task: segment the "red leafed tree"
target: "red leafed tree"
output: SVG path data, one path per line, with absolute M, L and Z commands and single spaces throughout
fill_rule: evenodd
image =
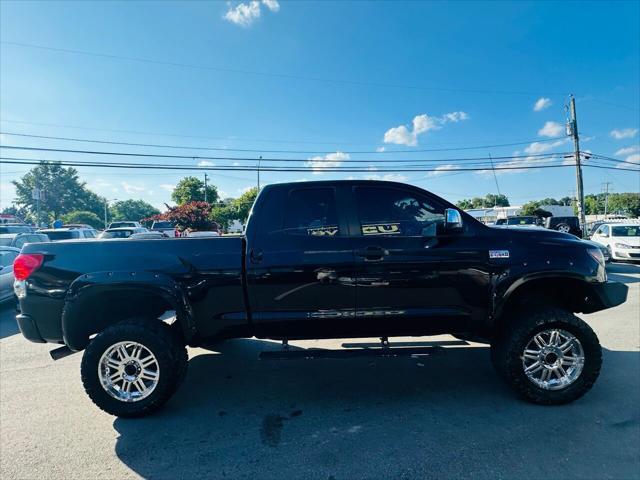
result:
M 211 205 L 206 202 L 196 201 L 173 207 L 167 206 L 167 212 L 155 215 L 144 220 L 155 221 L 168 221 L 173 223 L 178 229 L 182 230 L 187 229 L 203 231 L 212 230 L 218 230 L 218 225 L 209 218 L 211 210 Z

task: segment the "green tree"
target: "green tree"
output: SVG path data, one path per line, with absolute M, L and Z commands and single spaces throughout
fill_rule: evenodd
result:
M 509 200 L 505 195 L 501 194 L 497 195 L 493 194 L 487 194 L 485 197 L 485 204 L 489 206 L 493 206 L 506 207 L 510 206 Z
M 110 209 L 110 212 L 112 221 L 122 221 L 124 220 L 139 221 L 144 218 L 147 218 L 160 213 L 159 210 L 143 200 L 124 200 L 115 202 Z
M 75 211 L 62 215 L 61 218 L 65 224 L 87 224 L 95 228 L 102 228 L 103 224 L 102 220 L 94 213 L 89 211 Z
M 632 217 L 640 217 L 640 193 L 616 193 L 614 194 L 610 194 L 608 200 L 608 212 L 620 212 Z
M 78 172 L 73 168 L 63 168 L 59 162 L 47 162 L 43 161 L 24 175 L 21 179 L 11 182 L 15 185 L 17 198 L 15 204 L 26 211 L 31 219 L 35 219 L 37 210 L 37 202 L 33 197 L 33 192 L 36 187 L 44 192 L 40 202 L 42 220 L 51 220 L 57 218 L 66 213 L 76 210 L 87 210 L 98 214 L 104 199 L 87 189 L 84 182 L 79 181 Z
M 226 201 L 225 204 L 214 208 L 211 212 L 211 218 L 217 223 L 221 225 L 224 230 L 228 229 L 231 223 L 235 220 L 245 224 L 252 206 L 258 193 L 257 187 L 254 187 L 242 194 L 239 198 Z
M 180 205 L 196 201 L 197 202 L 203 202 L 205 199 L 205 189 L 204 182 L 196 177 L 190 176 L 182 179 L 180 181 L 173 190 L 171 197 L 173 201 Z M 207 202 L 214 203 L 218 201 L 218 195 L 217 188 L 212 185 L 207 185 Z
M 463 209 L 482 208 L 490 208 L 495 206 L 502 207 L 506 207 L 510 206 L 509 200 L 505 195 L 501 194 L 498 195 L 494 194 L 488 194 L 484 197 L 475 197 L 471 199 L 464 199 L 457 202 L 457 206 Z

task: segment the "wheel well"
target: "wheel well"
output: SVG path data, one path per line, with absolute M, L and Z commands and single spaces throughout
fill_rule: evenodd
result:
M 503 325 L 517 310 L 525 308 L 538 308 L 542 306 L 553 306 L 571 312 L 580 312 L 585 304 L 585 299 L 590 295 L 591 290 L 588 284 L 582 280 L 564 277 L 544 278 L 528 281 L 511 293 L 499 310 L 493 329 L 499 331 Z
M 102 331 L 109 326 L 129 318 L 159 318 L 163 313 L 175 309 L 168 300 L 157 292 L 134 289 L 113 289 L 105 290 L 98 289 L 87 292 L 71 305 L 66 306 L 63 316 L 65 339 L 71 349 L 78 350 L 85 348 L 88 344 L 91 336 Z

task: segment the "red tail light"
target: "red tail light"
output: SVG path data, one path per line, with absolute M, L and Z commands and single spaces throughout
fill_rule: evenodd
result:
M 21 254 L 16 257 L 13 266 L 14 276 L 16 280 L 25 280 L 36 270 L 42 265 L 44 257 L 42 254 Z

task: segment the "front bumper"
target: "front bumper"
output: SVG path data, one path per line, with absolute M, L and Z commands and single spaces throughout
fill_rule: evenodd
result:
M 586 298 L 584 313 L 589 313 L 614 307 L 623 303 L 626 301 L 628 292 L 628 286 L 619 282 L 608 281 L 603 283 L 596 284 L 592 284 L 591 294 Z
M 37 343 L 47 343 L 42 337 L 32 317 L 28 315 L 20 313 L 21 314 L 16 315 L 16 320 L 20 330 L 24 337 L 28 340 Z
M 640 261 L 640 249 L 634 248 L 630 249 L 626 249 L 614 248 L 612 252 L 613 259 L 624 260 L 633 260 Z

